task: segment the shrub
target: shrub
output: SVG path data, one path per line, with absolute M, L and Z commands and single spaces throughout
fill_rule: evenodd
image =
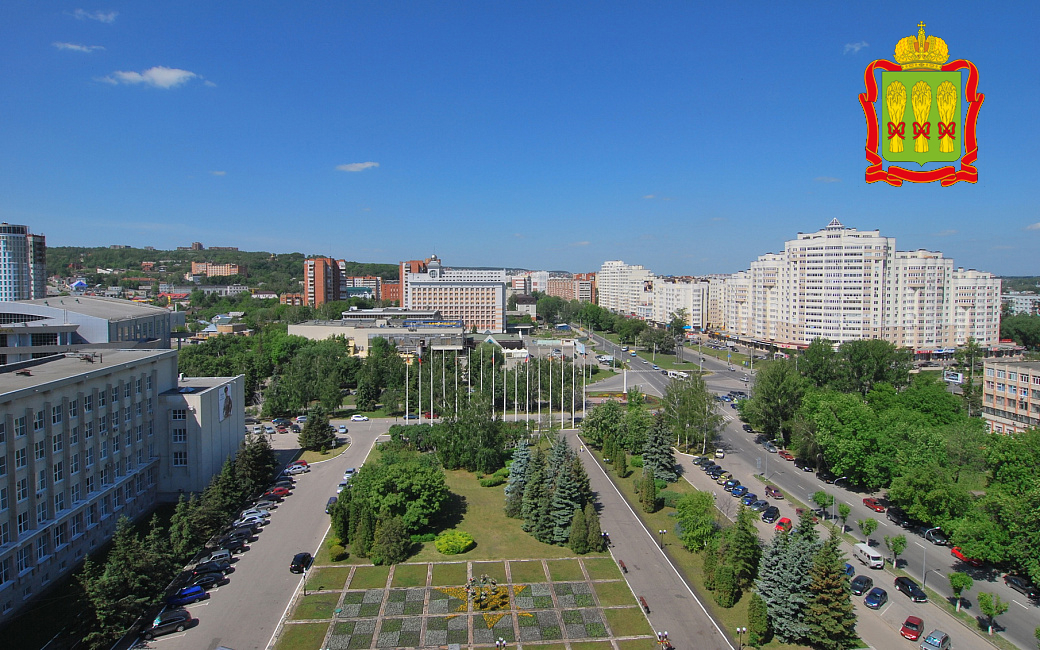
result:
M 667 488 L 667 482 L 661 479 L 656 479 L 655 484 L 656 488 L 659 492 Z
M 435 545 L 439 553 L 446 555 L 454 555 L 466 552 L 476 545 L 472 536 L 467 532 L 455 530 L 450 530 L 442 533 L 435 539 Z
M 506 483 L 506 479 L 507 478 L 495 475 L 490 476 L 490 477 L 480 480 L 479 483 L 482 487 L 496 487 Z
M 675 508 L 678 500 L 681 496 L 679 493 L 667 490 L 663 490 L 658 493 L 658 498 L 661 499 L 663 506 L 666 507 Z
M 437 535 L 433 533 L 427 533 L 423 534 L 413 534 L 409 537 L 413 543 L 426 543 L 436 540 Z
M 630 467 L 639 468 L 643 468 L 643 460 L 641 455 L 633 455 L 629 460 Z
M 508 467 L 503 467 L 496 471 L 493 476 L 502 478 L 504 480 L 508 478 L 510 472 Z
M 348 559 L 349 555 L 348 551 L 341 544 L 334 544 L 330 546 L 330 557 L 333 562 L 339 562 Z

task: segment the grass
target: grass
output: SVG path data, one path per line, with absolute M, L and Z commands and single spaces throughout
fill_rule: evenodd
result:
M 432 585 L 437 586 L 463 586 L 467 579 L 467 565 L 464 563 L 455 563 L 443 564 L 439 563 L 433 565 Z
M 337 457 L 344 452 L 350 447 L 350 444 L 348 443 L 334 449 L 330 450 L 323 454 L 319 451 L 304 451 L 299 458 L 309 463 L 314 463 L 331 459 Z
M 602 582 L 594 583 L 594 588 L 599 599 L 600 605 L 606 607 L 628 605 L 635 605 L 636 602 L 626 581 L 616 581 L 614 582 Z
M 418 587 L 425 586 L 429 568 L 429 564 L 401 564 L 396 566 L 391 585 L 393 587 Z
M 505 566 L 503 562 L 482 562 L 480 563 L 474 563 L 472 567 L 472 573 L 473 577 L 479 580 L 482 575 L 486 574 L 497 582 L 502 583 L 506 582 Z
M 614 579 L 620 579 L 622 575 L 620 570 L 613 558 L 605 557 L 607 558 L 589 558 L 584 561 L 586 570 L 591 580 Z
M 625 636 L 648 635 L 654 634 L 641 608 L 636 607 L 602 610 L 609 626 L 612 636 Z
M 338 592 L 333 593 L 325 593 L 309 595 L 302 598 L 294 609 L 292 616 L 292 620 L 323 619 L 327 619 L 333 617 L 333 612 L 337 605 L 341 594 Z
M 350 571 L 350 567 L 318 567 L 308 572 L 308 579 L 306 585 L 307 590 L 314 591 L 335 589 L 336 590 L 342 590 L 349 576 Z
M 585 579 L 578 560 L 572 559 L 570 560 L 564 560 L 548 561 L 548 566 L 550 575 L 555 582 L 571 581 L 579 581 Z
M 358 566 L 349 584 L 349 589 L 370 589 L 385 588 L 389 572 L 389 566 Z
M 285 625 L 281 634 L 275 646 L 275 650 L 319 650 L 329 627 L 326 623 L 305 623 L 301 624 Z
M 518 561 L 510 562 L 511 581 L 515 584 L 524 583 L 539 583 L 546 582 L 546 576 L 541 562 L 536 560 L 530 561 Z
M 571 650 L 606 650 L 612 647 L 610 641 L 594 641 L 592 642 L 579 642 L 571 643 Z
M 616 642 L 619 650 L 653 650 L 659 647 L 656 641 L 651 639 L 630 639 Z

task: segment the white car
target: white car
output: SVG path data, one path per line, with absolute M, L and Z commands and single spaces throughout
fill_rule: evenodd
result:
M 296 423 L 301 424 L 306 423 L 308 419 L 308 416 L 304 415 L 303 415 L 295 417 L 295 421 Z
M 269 425 L 265 425 L 264 428 L 265 433 L 270 434 L 274 434 L 275 430 L 273 426 Z
M 287 468 L 284 472 L 287 475 L 295 475 L 309 472 L 310 471 L 309 467 L 305 466 L 300 466 L 298 465 Z
M 240 520 L 249 517 L 256 516 L 265 518 L 269 518 L 271 514 L 268 510 L 264 509 L 256 508 L 252 508 L 244 511 L 240 514 Z
M 251 525 L 262 526 L 266 525 L 267 521 L 265 517 L 258 515 L 242 516 L 232 524 L 234 528 L 243 525 Z
M 337 487 L 337 494 L 341 493 L 342 491 L 348 487 L 349 487 L 349 483 L 347 482 L 341 482 Z
M 344 434 L 348 432 L 347 426 L 343 425 L 339 425 L 338 428 L 338 433 Z
M 367 416 L 359 414 L 355 414 L 350 417 L 351 421 L 358 421 L 356 422 L 365 421 L 369 421 L 369 418 Z

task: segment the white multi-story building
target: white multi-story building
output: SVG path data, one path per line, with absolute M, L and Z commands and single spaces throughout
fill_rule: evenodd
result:
M 464 321 L 467 328 L 474 328 L 480 332 L 501 333 L 505 331 L 508 278 L 504 269 L 460 268 L 443 267 L 439 259 L 433 255 L 420 272 L 408 272 L 404 280 L 403 307 L 408 309 L 438 310 L 444 318 Z
M 244 437 L 243 376 L 178 381 L 176 352 L 168 350 L 82 350 L 73 354 L 57 355 L 0 368 L 0 623 L 12 616 L 31 599 L 108 541 L 120 516 L 138 517 L 150 512 L 158 499 L 203 489 L 225 460 L 236 452 Z
M 1008 310 L 1012 315 L 1023 314 L 1035 315 L 1040 314 L 1040 295 L 1032 291 L 1026 292 L 1010 291 L 1001 295 L 1001 303 L 1008 305 Z
M 679 278 L 659 277 L 654 281 L 652 299 L 652 320 L 659 323 L 669 323 L 672 315 L 683 309 L 686 313 L 686 325 L 696 329 L 703 329 L 707 321 L 707 309 L 708 283 L 693 278 Z
M 627 265 L 622 260 L 605 261 L 596 276 L 596 285 L 599 306 L 624 315 L 635 315 L 642 311 L 646 312 L 652 300 L 654 281 L 656 277 L 653 272 L 639 265 Z
M 46 297 L 46 251 L 45 236 L 30 234 L 27 226 L 4 223 L 0 223 L 0 301 L 26 300 Z

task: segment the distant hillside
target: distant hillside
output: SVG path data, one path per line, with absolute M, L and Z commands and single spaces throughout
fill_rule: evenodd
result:
M 1013 291 L 1032 291 L 1036 292 L 1038 289 L 1038 283 L 1040 283 L 1040 277 L 1030 276 L 1008 276 L 1001 277 L 1002 283 L 1002 292 Z

